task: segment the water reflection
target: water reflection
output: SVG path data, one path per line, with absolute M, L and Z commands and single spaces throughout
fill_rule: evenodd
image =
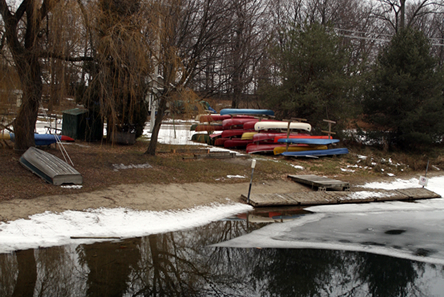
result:
M 83 276 L 86 280 L 86 296 L 123 296 L 125 292 L 130 291 L 131 281 L 131 274 L 138 269 L 138 263 L 141 256 L 141 252 L 139 248 L 140 242 L 140 238 L 116 243 L 110 242 L 106 242 L 90 245 L 80 245 L 76 250 L 79 257 L 79 263 L 85 271 L 90 270 Z
M 442 292 L 443 267 L 379 255 L 341 251 L 305 249 L 261 249 L 213 248 L 208 245 L 232 239 L 257 229 L 264 225 L 242 220 L 228 220 L 214 223 L 195 229 L 112 242 L 21 251 L 0 255 L 0 296 L 7 296 L 431 296 Z

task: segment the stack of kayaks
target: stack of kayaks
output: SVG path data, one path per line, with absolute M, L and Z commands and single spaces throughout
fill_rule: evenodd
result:
M 329 136 L 316 136 L 310 135 L 311 129 L 311 125 L 303 122 L 296 122 L 280 121 L 268 118 L 270 116 L 274 116 L 273 110 L 259 109 L 221 109 L 220 115 L 200 115 L 199 120 L 203 125 L 210 126 L 214 129 L 209 131 L 220 131 L 218 134 L 209 134 L 207 142 L 216 146 L 222 146 L 226 148 L 245 148 L 247 153 L 272 153 L 276 155 L 299 157 L 314 157 L 345 154 L 349 152 L 346 148 L 330 148 L 330 146 L 340 141 Z M 205 131 L 196 128 L 195 131 Z M 216 126 L 219 130 L 213 128 Z
M 222 131 L 228 128 L 222 124 L 224 120 L 233 119 L 233 117 L 229 115 L 211 114 L 201 114 L 196 117 L 200 124 L 195 124 L 191 126 L 190 130 L 198 132 L 206 132 L 193 134 L 192 139 L 193 141 L 215 145 L 223 145 L 224 139 L 221 139 L 221 131 Z M 254 119 L 254 117 L 246 115 L 246 116 L 238 115 L 240 116 L 235 116 L 235 119 Z
M 222 109 L 220 113 L 222 115 L 228 115 L 232 117 L 223 121 L 224 130 L 222 133 L 222 138 L 228 138 L 223 143 L 224 148 L 244 148 L 253 142 L 252 133 L 255 133 L 254 125 L 262 119 L 262 118 L 270 116 L 274 116 L 274 111 L 265 109 L 233 109 Z M 242 119 L 236 118 L 240 116 L 250 116 L 250 118 L 244 118 Z M 248 137 L 246 133 L 248 133 Z

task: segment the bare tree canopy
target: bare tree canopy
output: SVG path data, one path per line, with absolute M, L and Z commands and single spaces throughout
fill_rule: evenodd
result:
M 55 21 L 67 21 L 75 19 L 68 6 L 70 2 L 63 2 L 56 0 L 46 0 L 42 1 L 32 0 L 23 0 L 16 9 L 5 1 L 0 0 L 0 14 L 4 25 L 1 41 L 1 47 L 3 51 L 7 50 L 20 81 L 22 92 L 21 104 L 14 122 L 14 131 L 16 140 L 14 146 L 15 150 L 22 151 L 34 145 L 34 131 L 43 90 L 43 79 L 56 80 L 55 72 L 49 78 L 42 70 L 43 66 L 49 62 L 50 58 L 55 58 L 66 61 L 81 61 L 89 58 L 77 56 L 74 44 L 70 50 L 60 45 L 69 42 L 73 44 L 77 41 L 75 34 L 65 35 L 56 30 Z M 70 13 L 72 17 L 65 17 Z M 58 28 L 63 28 L 60 23 Z
M 316 24 L 330 28 L 340 39 L 340 47 L 351 51 L 344 63 L 345 73 L 353 69 L 356 76 L 364 74 L 376 60 L 380 51 L 401 28 L 411 27 L 421 31 L 431 40 L 431 54 L 438 59 L 438 67 L 442 67 L 444 59 L 444 0 L 315 0 L 161 0 L 151 1 L 129 0 L 66 1 L 52 0 L 25 0 L 15 3 L 0 0 L 0 66 L 4 74 L 0 79 L 0 88 L 20 89 L 21 103 L 13 124 L 16 135 L 15 149 L 21 151 L 35 144 L 33 135 L 39 107 L 43 96 L 50 110 L 68 96 L 74 97 L 101 120 L 106 120 L 110 140 L 116 131 L 130 125 L 136 127 L 137 136 L 141 135 L 147 116 L 147 97 L 158 103 L 156 119 L 147 153 L 154 155 L 161 123 L 169 107 L 179 102 L 193 104 L 203 98 L 228 99 L 233 107 L 260 107 L 263 103 L 257 90 L 263 83 L 280 84 L 280 65 L 272 56 L 270 49 L 288 44 L 288 30 L 295 27 Z M 354 90 L 347 94 L 357 94 Z M 14 77 L 17 82 L 11 83 Z

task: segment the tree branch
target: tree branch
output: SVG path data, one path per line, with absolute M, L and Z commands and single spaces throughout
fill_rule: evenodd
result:
M 40 58 L 52 58 L 70 62 L 90 61 L 94 61 L 94 59 L 93 57 L 81 56 L 77 57 L 63 56 L 65 55 L 58 54 L 51 52 L 44 52 L 39 55 Z
M 21 4 L 17 10 L 15 14 L 15 23 L 19 23 L 18 22 L 23 16 L 26 10 L 27 1 L 29 0 L 24 0 Z
M 5 0 L 0 0 L 0 15 L 2 15 L 5 25 L 10 21 L 10 19 L 12 16 L 8 8 L 8 6 Z
M 8 127 L 10 126 L 14 123 L 12 122 L 5 125 L 1 124 L 0 123 L 0 128 L 6 130 L 11 131 L 9 132 L 14 132 L 13 130 Z
M 5 35 L 4 31 L 1 37 L 0 44 L 0 51 L 2 50 L 5 43 L 6 37 L 6 33 Z
M 44 0 L 44 1 L 39 11 L 39 22 L 45 18 L 55 5 L 59 3 L 61 1 L 59 0 Z

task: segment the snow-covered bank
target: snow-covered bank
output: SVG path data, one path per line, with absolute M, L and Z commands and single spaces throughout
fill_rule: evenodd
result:
M 5 223 L 0 223 L 0 253 L 3 253 L 32 248 L 58 246 L 60 245 L 90 243 L 98 241 L 102 238 L 128 238 L 179 230 L 200 226 L 235 214 L 249 211 L 253 207 L 237 203 L 224 205 L 217 204 L 178 211 L 165 211 L 161 212 L 151 211 L 138 211 L 122 208 L 89 210 L 83 211 L 67 211 L 58 214 L 47 212 L 32 216 L 28 219 L 22 219 Z

